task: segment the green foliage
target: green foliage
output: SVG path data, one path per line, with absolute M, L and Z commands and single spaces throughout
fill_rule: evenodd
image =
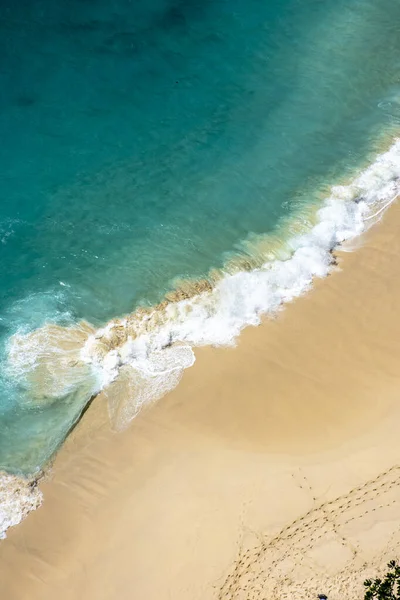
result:
M 396 561 L 392 560 L 388 565 L 388 571 L 383 579 L 377 578 L 374 580 L 367 579 L 363 585 L 367 588 L 365 593 L 364 600 L 400 600 L 400 566 Z

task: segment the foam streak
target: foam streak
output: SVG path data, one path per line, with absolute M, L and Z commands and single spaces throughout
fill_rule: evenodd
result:
M 275 313 L 283 305 L 309 290 L 315 277 L 326 277 L 331 271 L 335 262 L 333 251 L 346 241 L 354 239 L 374 223 L 395 199 L 400 191 L 400 140 L 396 140 L 388 152 L 381 155 L 349 185 L 333 187 L 316 216 L 315 224 L 308 233 L 290 239 L 287 243 L 291 258 L 265 262 L 261 267 L 251 271 L 225 275 L 213 286 L 205 286 L 196 294 L 176 293 L 176 300 L 164 303 L 152 310 L 140 310 L 120 320 L 113 320 L 89 338 L 81 352 L 81 360 L 91 365 L 97 377 L 99 389 L 108 388 L 117 377 L 121 368 L 129 367 L 132 374 L 140 371 L 141 385 L 141 405 L 152 399 L 152 378 L 157 377 L 157 397 L 171 389 L 172 379 L 179 381 L 176 375 L 192 364 L 194 359 L 191 347 L 207 345 L 232 345 L 242 329 L 249 325 L 258 325 L 262 316 Z M 132 418 L 137 413 L 137 409 L 124 412 Z M 143 394 L 143 387 L 148 386 L 148 391 Z M 155 361 L 159 364 L 155 370 Z

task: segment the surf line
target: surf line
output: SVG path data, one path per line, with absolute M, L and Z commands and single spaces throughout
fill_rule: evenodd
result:
M 140 308 L 123 318 L 111 320 L 105 327 L 96 330 L 85 321 L 69 327 L 48 324 L 26 335 L 16 334 L 9 340 L 8 369 L 27 389 L 27 395 L 35 404 L 53 402 L 69 393 L 81 390 L 87 399 L 103 390 L 108 399 L 110 416 L 116 429 L 125 428 L 143 406 L 160 398 L 177 385 L 185 369 L 193 365 L 195 358 L 193 348 L 206 345 L 221 346 L 232 345 L 244 327 L 259 324 L 263 315 L 274 314 L 285 304 L 308 291 L 312 287 L 313 279 L 327 276 L 335 266 L 334 251 L 344 243 L 360 235 L 394 202 L 400 192 L 400 140 L 396 139 L 388 151 L 382 154 L 347 185 L 334 186 L 315 214 L 314 224 L 306 231 L 285 241 L 286 260 L 257 257 L 257 267 L 232 273 L 222 272 L 197 282 L 189 282 L 167 295 L 166 300 L 152 308 Z

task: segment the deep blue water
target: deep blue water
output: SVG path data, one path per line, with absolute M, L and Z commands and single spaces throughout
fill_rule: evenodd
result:
M 395 128 L 400 114 L 398 99 L 400 75 L 400 3 L 392 0 L 149 0 L 145 3 L 122 0 L 0 1 L 0 300 L 2 345 L 16 330 L 30 330 L 49 320 L 66 324 L 84 318 L 97 325 L 140 304 L 158 302 L 178 277 L 204 277 L 212 267 L 220 267 L 249 235 L 273 233 L 283 218 L 315 201 L 321 186 L 338 181 L 364 163 L 380 132 Z M 42 465 L 53 452 L 83 408 L 82 399 L 68 398 L 42 409 L 24 408 L 19 401 L 23 391 L 5 376 L 0 383 L 0 468 L 29 472 Z

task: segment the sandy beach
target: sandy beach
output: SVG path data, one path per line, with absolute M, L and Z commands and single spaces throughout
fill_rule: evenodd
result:
M 396 203 L 385 215 L 383 220 L 362 237 L 355 252 L 339 252 L 339 268 L 326 279 L 317 281 L 314 290 L 286 307 L 277 318 L 243 332 L 236 348 L 196 350 L 196 364 L 185 372 L 181 385 L 158 403 L 142 412 L 124 433 L 111 432 L 104 394 L 96 398 L 57 456 L 48 479 L 41 486 L 45 502 L 0 543 L 0 575 L 4 600 L 199 600 L 308 599 L 325 592 L 330 600 L 363 598 L 363 579 L 380 571 L 391 558 L 399 558 L 400 530 L 400 446 L 398 437 L 400 378 L 400 321 L 397 316 L 400 299 L 400 206 Z

